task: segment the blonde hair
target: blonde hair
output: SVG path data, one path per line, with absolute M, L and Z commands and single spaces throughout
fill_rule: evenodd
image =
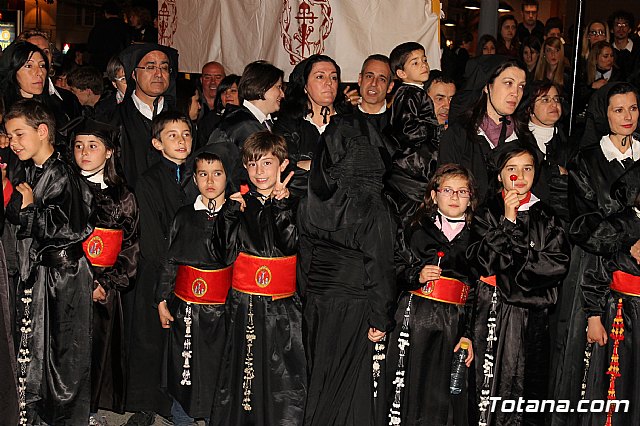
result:
M 609 42 L 605 41 L 601 41 L 594 44 L 589 54 L 587 61 L 587 84 L 591 85 L 595 80 L 596 71 L 597 63 L 598 56 L 607 48 L 611 49 L 613 55 L 613 50 L 612 46 Z M 615 61 L 614 64 L 615 67 Z
M 592 20 L 586 27 L 582 39 L 582 46 L 581 55 L 583 59 L 587 60 L 591 49 L 590 43 L 588 38 L 588 34 L 592 25 L 598 23 L 604 26 L 605 30 L 605 42 L 609 37 L 610 33 L 608 23 L 604 21 L 600 20 Z
M 561 87 L 564 86 L 564 70 L 565 64 L 564 49 L 562 41 L 558 38 L 554 37 L 548 37 L 543 43 L 535 72 L 535 80 L 541 80 L 548 79 L 547 73 L 551 70 L 551 66 L 548 62 L 545 55 L 545 48 L 548 46 L 559 50 L 558 54 L 559 56 L 559 61 L 550 80 L 557 85 Z

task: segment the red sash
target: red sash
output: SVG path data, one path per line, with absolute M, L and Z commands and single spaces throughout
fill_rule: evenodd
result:
M 86 257 L 93 266 L 100 267 L 110 267 L 114 265 L 121 250 L 123 238 L 123 231 L 120 229 L 108 229 L 96 227 L 90 236 L 83 242 L 82 246 L 85 253 Z
M 292 296 L 296 290 L 296 255 L 291 256 L 272 258 L 259 257 L 240 252 L 233 266 L 233 276 L 232 287 L 241 292 L 255 295 L 270 296 L 275 300 Z
M 469 293 L 469 286 L 458 280 L 451 278 L 441 277 L 440 279 L 427 282 L 424 286 L 417 290 L 411 291 L 412 294 L 422 297 L 446 303 L 461 305 L 465 304 Z
M 481 276 L 480 279 L 483 282 L 491 286 L 495 287 L 496 285 L 496 277 L 497 276 L 493 275 L 488 277 Z
M 184 301 L 197 304 L 224 304 L 230 287 L 233 271 L 232 266 L 216 270 L 206 270 L 184 265 L 179 265 L 176 277 L 174 293 L 178 297 Z
M 613 278 L 610 286 L 611 290 L 621 293 L 633 296 L 640 296 L 640 276 L 636 276 L 622 271 L 615 271 L 613 274 Z

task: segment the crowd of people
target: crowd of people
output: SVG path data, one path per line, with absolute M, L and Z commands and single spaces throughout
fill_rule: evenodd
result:
M 212 425 L 640 425 L 640 336 L 635 327 L 640 311 L 640 142 L 638 137 L 637 42 L 632 34 L 633 14 L 616 11 L 609 22 L 593 21 L 586 26 L 579 64 L 576 131 L 566 135 L 568 96 L 573 87 L 559 19 L 537 22 L 537 1 L 522 1 L 523 23 L 511 15 L 501 16 L 499 38 L 480 36 L 477 56 L 444 50 L 441 70 L 430 70 L 423 45 L 403 42 L 386 55 L 377 53 L 364 58 L 356 86 L 342 84 L 339 63 L 320 53 L 300 61 L 289 75 L 263 59 L 247 64 L 241 75 L 227 74 L 222 63 L 206 62 L 198 79 L 179 74 L 177 50 L 141 39 L 67 73 L 64 88 L 51 81 L 52 46 L 45 32 L 26 30 L 0 57 L 3 133 L 0 137 L 3 205 L 0 270 L 0 417 L 5 425 L 104 425 L 97 411 L 134 412 L 126 424 L 151 425 L 160 416 L 182 426 L 203 420 Z M 453 389 L 450 376 L 455 362 L 465 364 L 463 380 Z M 576 413 L 580 400 L 603 401 L 600 409 Z M 571 410 L 544 409 L 543 401 L 569 401 Z M 514 409 L 505 402 L 522 400 L 528 408 Z M 604 401 L 627 401 L 626 410 Z M 465 73 L 454 72 L 463 60 Z

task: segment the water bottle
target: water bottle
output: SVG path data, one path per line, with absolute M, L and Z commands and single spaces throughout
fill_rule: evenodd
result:
M 466 365 L 465 361 L 468 355 L 469 344 L 466 342 L 461 342 L 460 347 L 456 353 L 455 351 L 452 361 L 450 385 L 450 393 L 456 395 L 461 393 L 465 380 Z

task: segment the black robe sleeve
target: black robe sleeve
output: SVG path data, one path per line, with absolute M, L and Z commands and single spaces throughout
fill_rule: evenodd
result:
M 431 143 L 438 140 L 441 128 L 436 118 L 433 103 L 425 91 L 419 88 L 405 84 L 400 87 L 395 96 L 391 114 L 390 125 L 392 134 L 402 147 L 416 147 L 424 143 Z M 435 150 L 437 150 L 437 144 L 435 144 Z

